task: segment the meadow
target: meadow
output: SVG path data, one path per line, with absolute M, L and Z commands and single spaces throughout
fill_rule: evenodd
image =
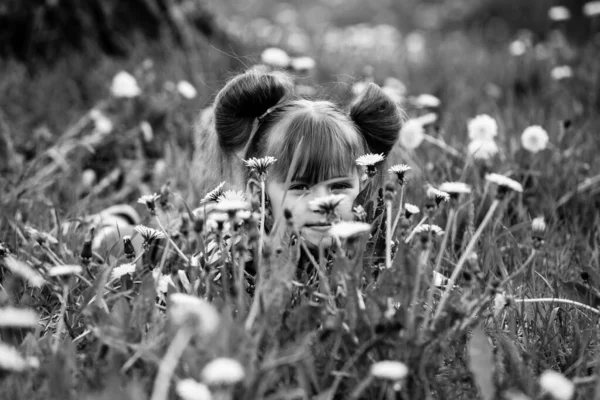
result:
M 600 139 L 600 64 L 599 1 L 568 9 L 541 2 L 517 17 L 492 1 L 501 17 L 486 17 L 482 24 L 469 0 L 418 7 L 419 2 L 375 2 L 365 10 L 362 2 L 328 0 L 301 9 L 264 2 L 260 11 L 233 1 L 215 6 L 227 31 L 247 52 L 201 43 L 194 51 L 141 40 L 128 59 L 65 57 L 41 73 L 32 73 L 15 60 L 0 60 L 0 170 L 0 399 L 198 399 L 600 399 L 600 381 L 597 376 L 600 304 Z M 372 154 L 357 161 L 367 174 L 381 174 L 383 181 L 372 179 L 357 201 L 356 223 L 333 225 L 336 255 L 312 260 L 316 278 L 295 271 L 297 252 L 305 245 L 301 239 L 283 247 L 263 233 L 264 200 L 228 191 L 204 169 L 204 141 L 210 129 L 210 103 L 228 77 L 247 68 L 287 71 L 295 76 L 296 91 L 308 97 L 324 97 L 346 105 L 370 82 L 378 83 L 407 114 L 396 146 L 384 161 Z M 245 273 L 244 263 L 256 255 L 259 280 Z M 259 182 L 269 167 L 249 163 Z M 319 206 L 335 220 L 335 206 L 324 201 Z M 282 222 L 295 232 L 293 216 Z

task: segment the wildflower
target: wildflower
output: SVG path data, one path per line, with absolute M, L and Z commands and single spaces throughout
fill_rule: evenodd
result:
M 408 220 L 412 215 L 418 214 L 420 211 L 419 207 L 409 203 L 405 203 L 404 206 L 405 215 Z
M 575 386 L 573 382 L 560 373 L 552 370 L 546 370 L 540 375 L 539 382 L 543 391 L 551 395 L 556 400 L 568 400 L 572 399 L 575 393 Z
M 472 192 L 470 186 L 462 182 L 444 182 L 439 186 L 439 190 L 440 190 L 449 194 L 451 199 L 457 199 L 460 194 L 468 194 Z
M 121 98 L 131 98 L 139 96 L 141 93 L 141 89 L 140 89 L 136 80 L 132 75 L 125 71 L 121 71 L 113 77 L 111 88 L 111 92 L 114 97 Z
M 212 395 L 210 391 L 206 385 L 197 381 L 193 379 L 183 379 L 178 382 L 176 386 L 176 394 L 184 400 L 212 400 Z
M 48 244 L 54 245 L 58 244 L 58 240 L 53 236 L 45 232 L 40 231 L 27 225 L 24 229 L 28 236 L 32 239 L 36 241 L 39 245 Z
M 472 119 L 468 123 L 468 135 L 471 140 L 493 140 L 496 135 L 497 137 L 498 130 L 498 126 L 496 120 L 490 116 L 486 114 L 481 114 Z
M 126 263 L 120 265 L 116 267 L 112 270 L 112 279 L 117 280 L 115 279 L 119 279 L 122 277 L 127 274 L 132 275 L 135 271 L 137 266 L 133 263 Z
M 527 47 L 526 43 L 525 43 L 521 40 L 516 40 L 512 42 L 511 42 L 509 46 L 509 51 L 511 55 L 516 56 L 520 56 L 526 53 Z
M 498 153 L 499 149 L 495 141 L 491 140 L 474 140 L 469 143 L 468 148 L 468 152 L 473 158 L 483 160 L 488 160 Z
M 310 201 L 308 205 L 311 210 L 316 212 L 321 213 L 327 214 L 334 213 L 336 208 L 347 196 L 343 194 L 331 194 L 331 195 L 320 197 Z
M 416 149 L 422 143 L 425 138 L 425 133 L 422 122 L 418 119 L 409 119 L 403 124 L 399 134 L 399 139 L 402 146 L 408 149 Z
M 220 386 L 233 385 L 243 380 L 245 376 L 245 372 L 243 367 L 236 359 L 222 357 L 213 360 L 206 365 L 201 372 L 202 379 L 208 386 Z
M 283 50 L 275 47 L 271 47 L 264 50 L 261 55 L 261 60 L 263 63 L 275 68 L 287 68 L 290 64 L 290 58 L 288 54 Z
M 357 205 L 352 210 L 355 217 L 356 221 L 363 222 L 365 222 L 367 217 L 367 213 L 362 205 Z
M 570 78 L 573 76 L 573 72 L 570 66 L 565 65 L 563 66 L 557 66 L 552 69 L 550 73 L 553 80 L 561 80 L 565 79 Z
M 432 187 L 428 187 L 426 194 L 427 198 L 435 200 L 436 206 L 439 206 L 442 202 L 446 202 L 450 199 L 450 195 L 446 192 Z
M 488 182 L 496 184 L 504 190 L 512 190 L 518 192 L 522 192 L 523 188 L 521 184 L 512 179 L 500 174 L 494 173 L 490 173 L 485 176 L 485 178 Z
M 180 95 L 187 99 L 192 99 L 196 97 L 197 95 L 197 91 L 195 87 L 189 82 L 184 80 L 177 82 L 176 88 Z
M 546 224 L 544 219 L 545 218 L 540 216 L 533 219 L 531 224 L 532 228 L 532 231 L 537 234 L 542 234 L 545 232 L 546 228 Z
M 123 237 L 123 241 L 124 253 L 127 259 L 131 261 L 135 258 L 136 254 L 135 253 L 135 249 L 132 242 L 131 237 L 130 235 L 126 235 L 124 236 Z
M 303 57 L 291 58 L 291 68 L 296 71 L 308 71 L 314 69 L 316 65 L 316 63 L 314 59 L 310 57 Z
M 223 188 L 225 184 L 225 181 L 222 181 L 216 188 L 211 191 L 206 195 L 204 197 L 200 202 L 200 204 L 203 204 L 209 202 L 214 202 L 218 201 L 219 197 L 223 195 L 224 193 Z
M 216 204 L 215 210 L 224 212 L 228 213 L 230 218 L 233 218 L 238 211 L 244 210 L 248 210 L 251 208 L 251 204 L 249 202 L 240 200 L 221 200 Z
M 396 174 L 398 181 L 399 185 L 404 185 L 406 182 L 406 173 L 412 169 L 411 167 L 405 164 L 397 164 L 388 169 L 389 174 Z
M 228 190 L 224 192 L 216 199 L 217 202 L 226 201 L 240 201 L 244 202 L 247 201 L 245 194 L 242 191 Z
M 594 17 L 600 15 L 600 1 L 590 1 L 592 2 L 585 3 L 583 7 L 583 14 L 588 17 Z
M 3 370 L 17 372 L 21 372 L 27 369 L 32 368 L 39 368 L 39 361 L 37 358 L 33 357 L 24 358 L 18 351 L 17 349 L 4 343 L 0 342 L 0 370 Z
M 45 279 L 35 270 L 25 263 L 9 255 L 5 255 L 3 260 L 5 265 L 12 273 L 21 277 L 29 282 L 33 286 L 37 287 L 41 287 L 45 283 Z
M 154 134 L 153 131 L 152 127 L 149 122 L 143 120 L 140 124 L 140 131 L 141 131 L 144 142 L 148 143 L 152 142 Z
M 244 160 L 245 165 L 249 168 L 258 176 L 261 181 L 266 179 L 268 167 L 277 161 L 277 159 L 271 156 L 267 156 L 260 158 L 251 158 L 247 160 Z
M 551 20 L 556 21 L 565 21 L 570 19 L 571 15 L 571 14 L 568 8 L 564 6 L 554 6 L 549 8 L 548 12 L 548 16 Z
M 428 113 L 415 118 L 420 121 L 423 126 L 429 125 L 435 123 L 438 119 L 438 115 L 435 113 Z
M 366 233 L 370 233 L 371 229 L 371 225 L 363 222 L 342 221 L 333 225 L 329 230 L 329 234 L 330 234 L 341 239 L 346 239 Z
M 449 279 L 445 276 L 437 271 L 433 271 L 433 286 L 437 287 L 438 288 L 444 288 L 448 283 Z
M 37 314 L 34 310 L 30 309 L 10 307 L 0 307 L 0 327 L 25 328 L 35 328 L 38 324 L 39 318 Z
M 441 102 L 438 98 L 430 94 L 421 94 L 414 100 L 415 106 L 419 107 L 428 108 L 435 108 L 440 106 Z
M 111 133 L 114 129 L 114 125 L 110 119 L 98 109 L 93 109 L 89 111 L 89 115 L 94 124 L 94 132 L 98 133 L 102 135 L 107 135 Z
M 148 227 L 141 225 L 136 225 L 134 230 L 141 234 L 144 240 L 144 246 L 146 247 L 150 246 L 152 242 L 156 239 L 161 239 L 165 238 L 164 233 L 153 228 Z
M 156 193 L 151 194 L 153 195 L 144 195 L 139 198 L 137 202 L 146 205 L 146 206 L 151 214 L 151 215 L 155 215 L 156 211 L 156 202 L 160 197 L 160 195 Z
M 529 127 L 524 130 L 521 136 L 521 142 L 523 147 L 527 150 L 533 153 L 536 153 L 546 148 L 549 140 L 549 138 L 547 133 L 541 126 L 535 125 Z
M 61 276 L 76 275 L 82 273 L 83 269 L 81 266 L 77 265 L 58 265 L 60 266 L 55 266 L 50 269 L 48 273 L 49 276 L 54 276 L 52 277 Z
M 205 300 L 194 296 L 181 293 L 174 293 L 169 296 L 168 314 L 172 322 L 176 325 L 182 325 L 190 322 L 200 336 L 209 336 L 216 332 L 220 322 L 220 314 L 212 304 Z
M 409 371 L 407 366 L 403 363 L 398 361 L 393 361 L 389 360 L 387 361 L 380 361 L 375 363 L 371 365 L 370 370 L 370 375 L 376 378 L 389 380 L 392 381 L 398 381 L 403 379 L 407 376 Z
M 414 228 L 413 233 L 414 234 L 430 233 L 435 237 L 444 235 L 445 232 L 439 226 L 432 224 L 422 224 Z
M 370 153 L 361 156 L 356 159 L 355 162 L 358 166 L 363 166 L 367 168 L 366 172 L 369 177 L 373 177 L 377 171 L 376 164 L 382 162 L 386 157 L 382 154 L 376 154 Z

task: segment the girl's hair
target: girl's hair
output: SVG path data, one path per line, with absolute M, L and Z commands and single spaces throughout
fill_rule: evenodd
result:
M 293 175 L 293 180 L 301 180 L 311 184 L 346 175 L 356 167 L 355 159 L 368 152 L 388 154 L 397 140 L 401 124 L 401 110 L 376 84 L 369 84 L 364 92 L 350 104 L 349 111 L 345 111 L 331 102 L 306 100 L 293 95 L 293 80 L 286 74 L 279 72 L 264 73 L 251 70 L 232 79 L 217 95 L 214 105 L 214 125 L 221 149 L 227 153 L 243 151 L 243 158 L 273 156 L 278 160 L 268 173 L 280 181 L 285 181 L 295 153 L 299 151 L 299 159 Z

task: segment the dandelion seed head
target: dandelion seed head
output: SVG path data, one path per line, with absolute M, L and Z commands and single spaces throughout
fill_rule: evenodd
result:
M 489 160 L 494 156 L 499 153 L 499 148 L 494 140 L 472 140 L 468 145 L 468 152 L 473 158 L 481 160 Z
M 486 114 L 482 114 L 476 116 L 468 122 L 468 135 L 471 140 L 480 140 L 482 141 L 493 140 L 498 133 L 498 126 L 496 120 L 490 116 Z
M 535 233 L 543 233 L 545 232 L 547 227 L 546 224 L 544 217 L 540 216 L 533 219 L 531 223 L 532 231 Z
M 425 138 L 425 131 L 422 122 L 418 119 L 414 118 L 406 121 L 403 124 L 399 134 L 399 140 L 402 146 L 408 149 L 415 149 L 419 147 Z
M 182 293 L 174 293 L 169 296 L 168 313 L 171 320 L 175 325 L 180 326 L 187 323 L 192 323 L 198 333 L 202 336 L 209 336 L 215 333 L 220 323 L 220 314 L 212 304 L 205 300 L 194 296 Z
M 371 365 L 370 370 L 370 375 L 376 378 L 388 380 L 393 381 L 398 381 L 403 379 L 407 376 L 409 371 L 407 366 L 403 362 L 387 360 L 377 362 Z
M 371 225 L 367 223 L 362 222 L 344 221 L 340 221 L 340 222 L 333 224 L 329 230 L 329 234 L 333 236 L 337 237 L 341 239 L 345 239 L 371 232 Z
M 236 359 L 222 357 L 213 360 L 206 365 L 201 372 L 202 379 L 208 386 L 224 386 L 233 385 L 241 381 L 245 378 L 245 372 L 243 367 Z
M 522 192 L 523 188 L 521 184 L 514 180 L 504 175 L 499 174 L 495 173 L 490 173 L 485 176 L 485 178 L 488 182 L 493 183 L 504 188 L 512 190 L 516 192 Z
M 521 143 L 523 148 L 533 153 L 536 153 L 543 150 L 547 147 L 549 141 L 549 137 L 546 131 L 540 126 L 535 125 L 529 127 L 524 130 L 521 136 Z
M 548 393 L 556 400 L 570 400 L 574 397 L 575 391 L 575 386 L 573 382 L 560 373 L 552 370 L 546 370 L 540 375 L 539 382 L 540 386 L 544 392 Z

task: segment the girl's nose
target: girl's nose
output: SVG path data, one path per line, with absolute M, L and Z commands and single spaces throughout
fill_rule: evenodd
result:
M 326 196 L 330 194 L 327 186 L 325 185 L 315 185 L 312 189 L 311 191 L 312 199 Z

